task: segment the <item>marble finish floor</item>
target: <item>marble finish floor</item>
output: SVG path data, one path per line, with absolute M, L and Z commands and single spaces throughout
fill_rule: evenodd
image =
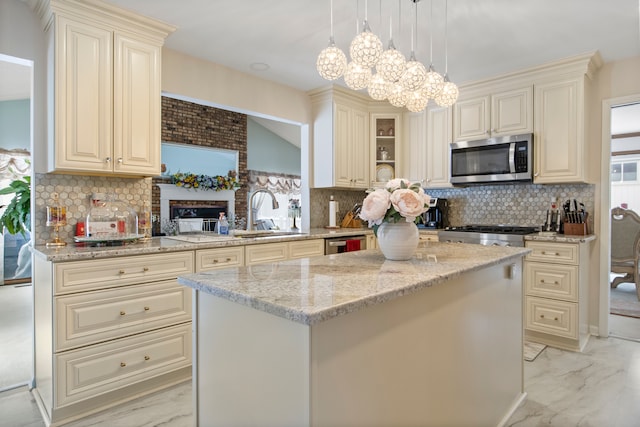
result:
M 601 339 L 592 337 L 583 353 L 570 352 L 548 347 L 532 362 L 525 362 L 525 389 L 529 395 L 507 423 L 508 426 L 607 427 L 637 427 L 640 423 L 640 361 L 640 342 L 614 338 Z M 68 427 L 150 427 L 154 426 L 173 427 L 188 427 L 192 425 L 192 406 L 191 383 L 188 382 L 69 424 Z M 44 427 L 29 391 L 24 388 L 0 393 L 0 427 Z
M 33 360 L 32 354 L 33 350 L 32 337 L 33 332 L 32 323 L 32 306 L 31 302 L 33 290 L 30 283 L 13 285 L 0 285 L 0 361 L 0 390 L 13 387 L 19 384 L 25 384 L 31 381 Z

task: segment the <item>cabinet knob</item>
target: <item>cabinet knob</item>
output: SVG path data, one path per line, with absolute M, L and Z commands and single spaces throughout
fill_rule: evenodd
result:
M 150 360 L 150 357 L 146 355 L 144 357 L 145 362 L 146 361 Z
M 106 163 L 110 163 L 111 161 L 111 157 L 106 157 L 105 162 Z
M 120 365 L 122 367 L 126 367 L 126 363 L 125 362 L 121 362 Z
M 143 267 L 143 272 L 148 272 L 149 270 L 149 268 L 147 267 Z
M 121 275 L 125 274 L 125 270 L 119 270 L 119 274 Z
M 123 163 L 123 161 L 122 157 L 119 157 L 117 160 L 118 163 L 121 164 Z
M 231 258 L 226 258 L 226 262 L 231 262 Z
M 539 175 L 539 173 L 538 172 L 534 172 L 534 177 L 538 177 Z
M 150 309 L 150 307 L 146 306 L 144 307 L 144 311 L 149 311 Z
M 120 315 L 122 316 L 126 315 L 126 312 L 124 311 L 120 311 Z

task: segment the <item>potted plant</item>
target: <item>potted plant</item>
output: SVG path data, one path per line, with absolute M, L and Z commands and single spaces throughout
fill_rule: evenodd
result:
M 31 196 L 30 187 L 30 175 L 25 177 L 16 179 L 10 183 L 8 187 L 0 189 L 0 195 L 16 194 L 6 208 L 0 219 L 0 221 L 11 235 L 19 233 L 26 237 L 26 233 L 30 228 L 30 200 Z

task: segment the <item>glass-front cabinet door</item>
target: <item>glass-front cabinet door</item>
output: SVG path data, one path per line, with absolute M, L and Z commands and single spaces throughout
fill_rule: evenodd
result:
M 371 162 L 372 166 L 371 175 L 372 187 L 376 188 L 382 187 L 390 180 L 398 177 L 396 172 L 400 170 L 401 146 L 401 134 L 400 114 L 394 114 L 372 113 L 370 118 L 371 128 L 370 134 L 372 143 L 371 148 Z

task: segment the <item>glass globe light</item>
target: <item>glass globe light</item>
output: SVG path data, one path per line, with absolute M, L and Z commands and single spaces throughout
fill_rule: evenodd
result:
M 331 39 L 329 46 L 321 51 L 317 58 L 316 67 L 320 75 L 327 80 L 334 80 L 340 78 L 344 73 L 347 67 L 347 60 L 346 56 L 342 50 L 335 46 L 335 45 Z
M 372 76 L 371 69 L 360 65 L 352 61 L 347 66 L 347 68 L 344 74 L 344 80 L 346 84 L 350 89 L 354 90 L 358 90 L 363 89 L 367 87 L 370 81 Z
M 375 100 L 384 100 L 387 98 L 390 88 L 391 84 L 384 79 L 379 73 L 375 73 L 377 74 L 373 75 L 368 86 L 368 92 L 371 97 Z
M 409 97 L 409 93 L 398 83 L 393 83 L 389 89 L 388 100 L 390 104 L 396 107 L 404 107 L 407 102 Z
M 350 47 L 350 54 L 352 61 L 366 68 L 371 68 L 375 66 L 379 59 L 383 51 L 383 45 L 379 38 L 373 33 L 372 33 L 366 20 L 364 22 L 363 31 L 352 40 Z
M 407 109 L 412 112 L 419 112 L 423 111 L 426 107 L 428 103 L 428 98 L 424 94 L 423 90 L 418 90 L 410 93 L 409 94 L 408 100 L 406 104 Z
M 431 64 L 426 75 L 425 84 L 423 90 L 423 92 L 427 98 L 431 99 L 435 99 L 437 95 L 441 92 L 444 85 L 444 78 L 438 73 L 434 69 Z
M 406 68 L 406 60 L 403 54 L 394 47 L 392 40 L 390 40 L 388 48 L 382 53 L 378 62 L 376 65 L 376 69 L 383 79 L 390 83 L 395 82 L 402 76 Z
M 407 91 L 412 92 L 420 89 L 424 85 L 426 78 L 427 71 L 424 65 L 416 60 L 412 54 L 412 59 L 406 63 L 406 70 L 402 75 L 399 80 L 400 83 Z
M 457 100 L 459 94 L 459 90 L 457 86 L 453 83 L 449 81 L 448 77 L 445 73 L 444 80 L 444 85 L 442 90 L 439 95 L 435 98 L 436 104 L 442 107 L 447 107 L 453 105 Z

